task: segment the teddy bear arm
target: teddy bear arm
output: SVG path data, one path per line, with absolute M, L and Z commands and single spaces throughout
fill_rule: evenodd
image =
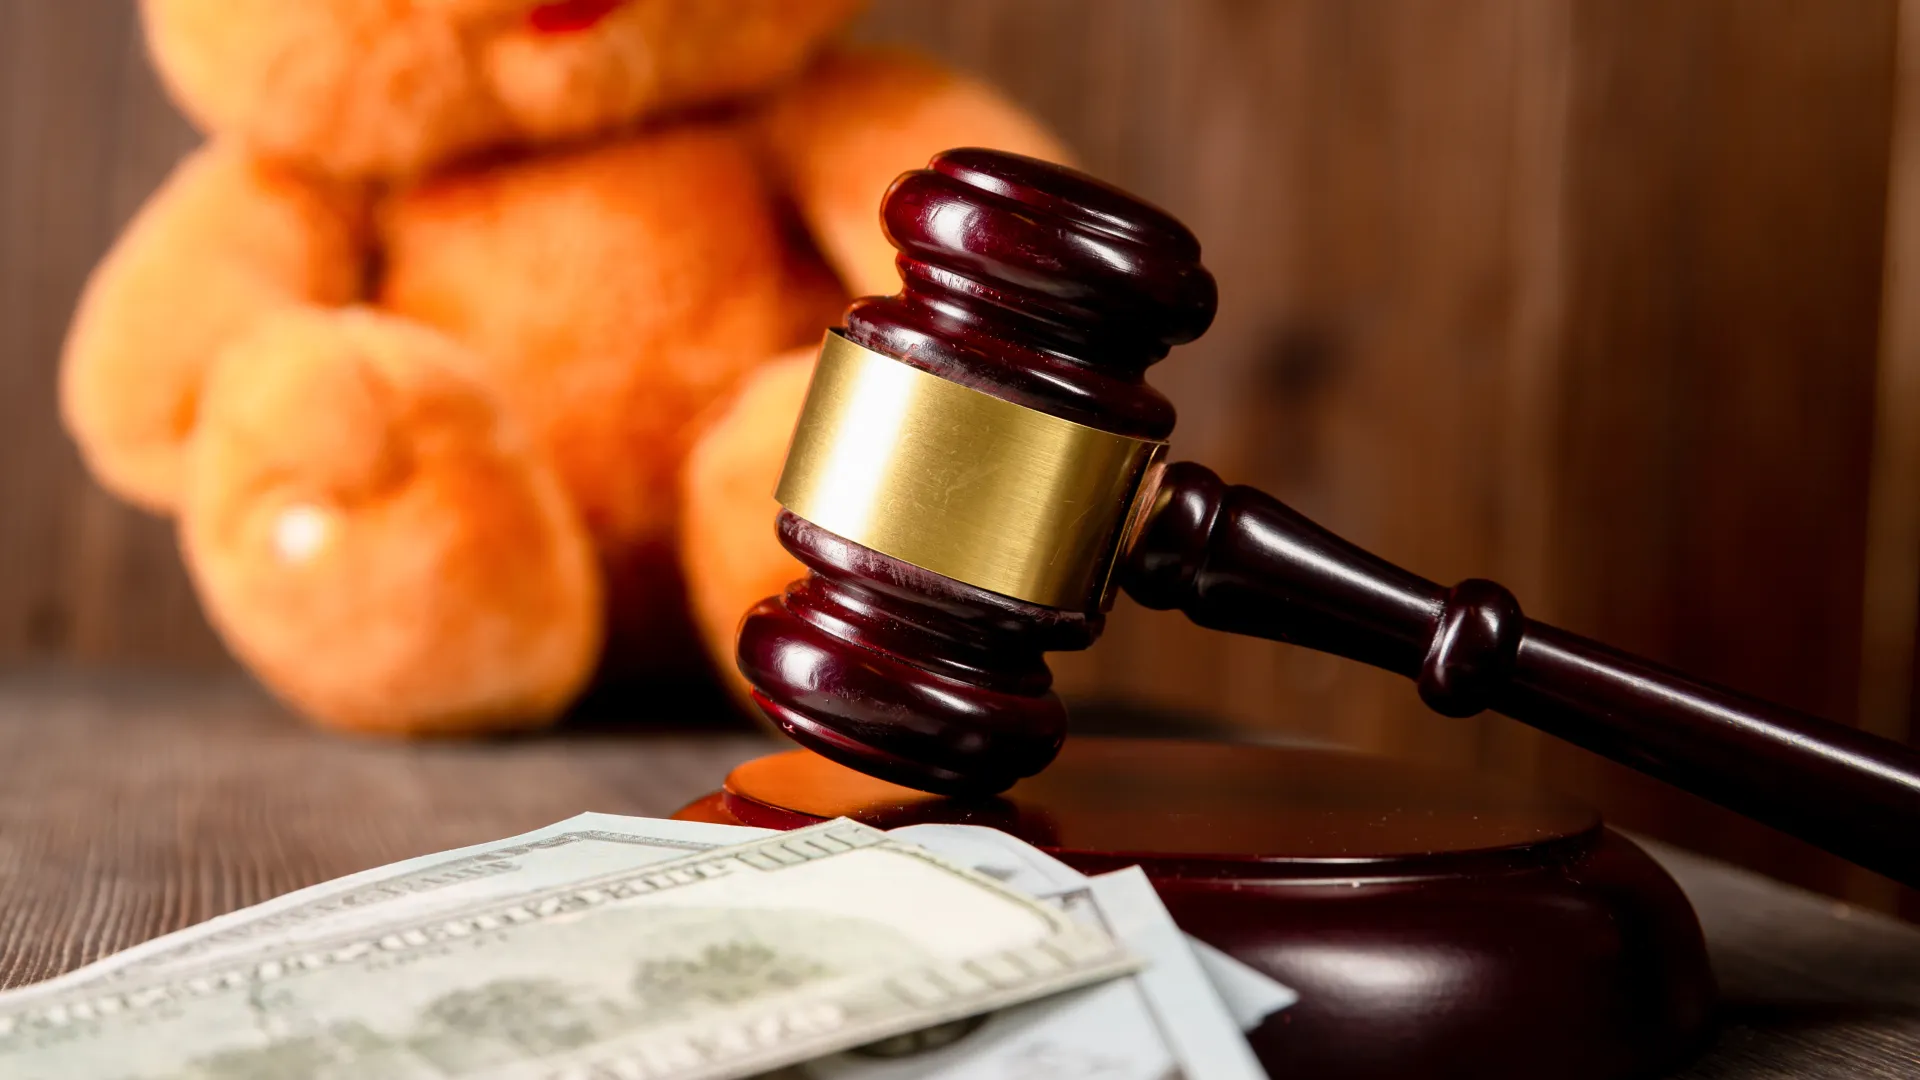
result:
M 893 250 L 878 224 L 878 206 L 887 186 L 902 172 L 923 167 L 934 154 L 959 146 L 989 147 L 1072 165 L 1072 155 L 1044 125 L 988 85 L 913 52 L 894 48 L 847 48 L 831 53 L 769 105 L 756 130 L 820 251 L 855 296 L 887 294 L 899 289 Z
M 63 418 L 95 476 L 114 493 L 147 509 L 170 514 L 179 503 L 183 449 L 196 424 L 203 381 L 216 354 L 269 313 L 306 305 L 330 307 L 350 303 L 361 294 L 367 261 L 366 198 L 359 190 L 325 185 L 216 141 L 190 155 L 147 202 L 90 278 L 79 303 L 62 358 L 60 393 Z
M 1071 160 L 1061 144 L 1038 123 L 989 87 L 915 55 L 895 50 L 849 49 L 830 54 L 754 118 L 755 132 L 820 252 L 854 295 L 889 293 L 899 289 L 893 250 L 881 230 L 876 209 L 892 179 L 953 146 L 989 146 L 1058 161 Z M 817 344 L 760 365 L 705 426 L 682 468 L 680 554 L 691 606 L 713 664 L 744 706 L 749 702 L 746 683 L 737 675 L 732 650 L 739 621 L 749 607 L 805 574 L 802 565 L 780 545 L 772 526 L 778 507 L 771 494 L 806 391 Z

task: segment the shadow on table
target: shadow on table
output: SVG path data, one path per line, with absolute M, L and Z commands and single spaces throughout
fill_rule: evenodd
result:
M 701 677 L 602 684 L 589 691 L 554 730 L 556 734 L 629 732 L 642 733 L 747 733 L 756 731 L 780 737 L 762 717 L 751 715 L 717 683 Z M 1072 735 L 1148 738 L 1177 738 L 1236 743 L 1257 743 L 1323 748 L 1328 744 L 1291 738 L 1283 734 L 1253 731 L 1204 714 L 1173 710 L 1116 699 L 1070 701 Z

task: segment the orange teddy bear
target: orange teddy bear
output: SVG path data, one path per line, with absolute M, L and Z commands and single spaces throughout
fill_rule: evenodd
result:
M 124 499 L 176 518 L 184 556 L 213 626 L 266 685 L 313 719 L 340 728 L 409 733 L 527 728 L 558 716 L 600 669 L 628 673 L 696 661 L 685 593 L 696 596 L 704 635 L 729 672 L 733 625 L 745 608 L 795 572 L 772 538 L 770 489 L 811 361 L 773 358 L 816 340 L 851 294 L 893 290 L 892 254 L 877 224 L 876 204 L 889 179 L 949 145 L 989 145 L 1060 160 L 1063 151 L 1036 123 L 986 88 L 907 55 L 828 46 L 855 0 L 142 0 L 150 51 L 177 101 L 211 136 L 146 204 L 87 285 L 62 359 L 62 413 L 97 478 Z

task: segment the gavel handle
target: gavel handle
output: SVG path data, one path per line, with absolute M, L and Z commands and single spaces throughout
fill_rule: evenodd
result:
M 1180 610 L 1201 626 L 1289 642 L 1366 662 L 1414 679 L 1423 701 L 1440 713 L 1463 718 L 1488 708 L 1640 770 L 1908 885 L 1920 886 L 1920 753 L 1901 744 L 1702 682 L 1580 636 L 1524 617 L 1511 592 L 1481 579 L 1445 588 L 1364 552 L 1254 488 L 1227 485 L 1202 465 L 1172 465 L 1120 571 L 1125 590 L 1147 607 Z

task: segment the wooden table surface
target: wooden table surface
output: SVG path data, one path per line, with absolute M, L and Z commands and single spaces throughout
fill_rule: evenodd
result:
M 243 681 L 23 671 L 0 675 L 0 988 L 47 978 L 148 938 L 306 885 L 399 859 L 522 832 L 588 810 L 662 817 L 715 785 L 728 768 L 771 745 L 749 732 L 583 730 L 492 743 L 387 743 L 323 736 L 298 724 Z M 1682 1075 L 1691 1078 L 1920 1078 L 1920 930 L 1677 851 L 1649 845 L 1690 895 L 1703 925 L 1724 996 L 1724 1025 L 1716 1046 Z

